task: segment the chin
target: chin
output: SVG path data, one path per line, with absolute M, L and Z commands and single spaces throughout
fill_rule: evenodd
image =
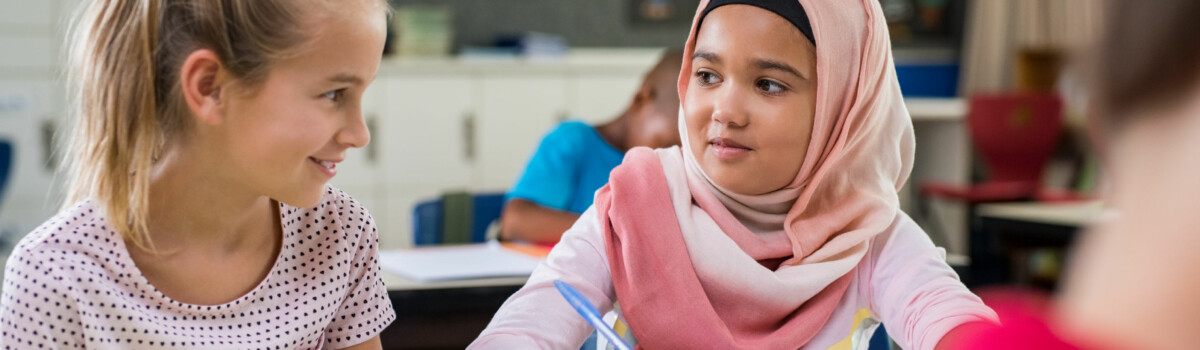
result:
M 748 195 L 759 195 L 771 192 L 774 190 L 769 188 L 764 188 L 763 180 L 761 176 L 757 176 L 740 172 L 730 171 L 721 172 L 711 172 L 705 169 L 713 183 L 719 187 L 737 194 Z
M 270 197 L 280 202 L 293 207 L 304 208 L 315 207 L 320 203 L 325 193 L 325 183 L 318 186 L 306 186 L 302 189 L 298 189 L 287 193 L 282 193 Z

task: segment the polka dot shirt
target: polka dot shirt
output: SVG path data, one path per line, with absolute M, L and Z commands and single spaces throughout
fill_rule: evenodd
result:
M 8 260 L 0 300 L 0 349 L 76 348 L 301 349 L 349 347 L 376 336 L 396 317 L 379 274 L 376 232 L 370 214 L 345 193 L 328 186 L 320 204 L 312 208 L 297 208 L 280 204 L 281 222 L 285 233 L 280 255 L 264 280 L 248 294 L 222 305 L 202 306 L 174 301 L 149 284 L 132 261 L 119 234 L 109 229 L 98 205 L 87 200 L 59 214 L 21 240 Z

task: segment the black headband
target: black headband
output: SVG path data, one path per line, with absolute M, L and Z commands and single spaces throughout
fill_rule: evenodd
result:
M 806 12 L 798 0 L 711 0 L 702 13 L 696 27 L 697 33 L 704 18 L 709 13 L 716 8 L 724 5 L 737 4 L 743 4 L 755 6 L 772 12 L 786 19 L 801 31 L 801 33 L 815 45 L 814 37 L 812 28 Z

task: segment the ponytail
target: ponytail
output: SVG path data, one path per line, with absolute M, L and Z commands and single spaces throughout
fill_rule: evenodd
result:
M 88 7 L 73 33 L 68 80 L 73 89 L 74 113 L 79 117 L 68 147 L 67 169 L 71 182 L 67 191 L 67 204 L 91 197 L 102 204 L 111 227 L 142 249 L 154 250 L 148 236 L 146 214 L 148 210 L 149 171 L 157 152 L 161 149 L 162 133 L 156 120 L 156 114 L 154 45 L 158 40 L 158 20 L 161 2 L 156 0 L 114 1 L 97 0 Z

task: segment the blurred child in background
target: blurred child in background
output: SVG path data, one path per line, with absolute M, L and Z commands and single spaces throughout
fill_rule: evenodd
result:
M 676 124 L 679 102 L 675 88 L 680 66 L 682 51 L 671 49 L 664 52 L 655 66 L 646 74 L 633 99 L 622 114 L 613 120 L 594 127 L 578 121 L 564 122 L 544 137 L 518 181 L 507 195 L 501 218 L 501 239 L 551 244 L 557 242 L 561 236 L 593 202 L 595 192 L 608 181 L 609 172 L 621 162 L 625 152 L 634 147 L 664 148 L 680 144 Z

